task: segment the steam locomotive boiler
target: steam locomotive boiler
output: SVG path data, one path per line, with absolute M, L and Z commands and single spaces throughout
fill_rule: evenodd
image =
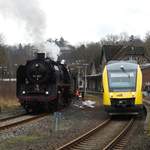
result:
M 24 65 L 20 65 L 17 71 L 17 77 L 16 94 L 21 104 L 25 109 L 28 112 L 35 112 L 40 111 L 44 109 L 52 110 L 57 110 L 58 108 L 66 106 L 70 104 L 71 100 L 71 79 L 70 74 L 68 70 L 65 65 L 58 62 L 54 61 L 49 58 L 45 58 L 45 54 L 43 53 L 37 53 L 37 54 L 36 58 L 32 60 L 28 60 L 26 64 Z

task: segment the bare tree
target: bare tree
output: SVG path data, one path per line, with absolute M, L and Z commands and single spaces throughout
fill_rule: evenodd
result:
M 150 31 L 146 33 L 144 46 L 145 46 L 146 49 L 149 56 L 150 56 Z

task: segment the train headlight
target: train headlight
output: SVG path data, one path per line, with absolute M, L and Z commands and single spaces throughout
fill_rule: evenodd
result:
M 132 93 L 132 97 L 135 97 L 135 93 L 133 91 Z
M 111 92 L 110 94 L 110 98 L 113 98 L 113 94 Z
M 22 94 L 26 94 L 26 92 L 24 91 L 22 91 Z
M 47 91 L 44 93 L 47 95 L 50 93 Z

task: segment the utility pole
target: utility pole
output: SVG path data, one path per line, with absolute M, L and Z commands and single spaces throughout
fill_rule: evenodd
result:
M 81 75 L 81 71 L 80 73 L 81 69 L 81 66 L 78 66 L 78 76 L 77 83 L 78 83 L 77 87 L 79 88 L 80 87 Z
M 88 64 L 83 64 L 84 66 L 84 92 L 86 95 L 86 91 L 87 81 L 86 77 L 87 75 L 87 68 Z

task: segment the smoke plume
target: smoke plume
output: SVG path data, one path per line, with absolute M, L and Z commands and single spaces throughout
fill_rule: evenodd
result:
M 45 19 L 45 15 L 43 11 L 39 8 L 38 0 L 2 0 L 0 2 L 0 14 L 4 16 L 2 17 L 10 18 L 24 25 L 27 32 L 34 42 L 37 42 L 42 40 L 44 31 L 46 27 Z
M 50 42 L 52 43 L 45 41 L 47 42 L 38 43 L 35 45 L 35 49 L 36 47 L 39 51 L 40 52 L 45 52 L 46 56 L 46 57 L 50 57 L 52 59 L 56 61 L 59 53 L 60 52 L 60 48 L 53 42 Z

